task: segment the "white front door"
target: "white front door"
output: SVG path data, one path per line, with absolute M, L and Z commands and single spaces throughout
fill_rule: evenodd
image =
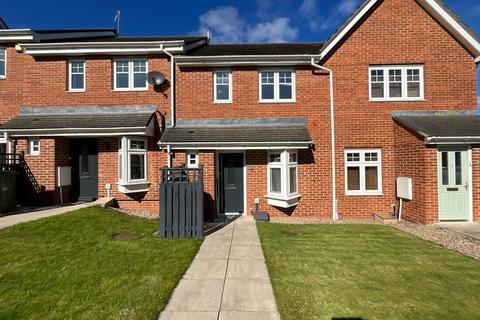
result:
M 469 180 L 469 167 L 468 152 L 466 148 L 443 148 L 439 150 L 438 158 L 439 212 L 439 221 L 465 221 L 469 219 L 469 188 L 471 188 L 471 184 Z

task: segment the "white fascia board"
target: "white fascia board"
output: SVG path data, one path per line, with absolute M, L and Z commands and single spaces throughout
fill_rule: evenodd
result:
M 168 143 L 158 142 L 160 148 L 167 148 L 169 145 L 171 149 L 182 150 L 190 149 L 195 150 L 263 150 L 298 149 L 309 149 L 313 144 L 313 140 L 308 142 L 281 142 L 277 143 L 267 142 L 254 142 L 248 143 L 230 142 L 222 142 L 214 143 L 216 142 L 206 143 L 182 142 Z
M 476 144 L 480 143 L 480 136 L 475 136 L 453 137 L 440 137 L 432 136 L 430 137 L 426 137 L 425 140 L 425 144 L 428 145 L 450 145 L 454 144 L 459 145 L 465 145 Z
M 212 66 L 219 67 L 238 66 L 257 65 L 266 66 L 273 65 L 271 66 L 286 65 L 310 65 L 312 58 L 319 58 L 319 55 L 244 55 L 240 56 L 234 55 L 229 56 L 177 56 L 176 61 L 179 66 L 193 67 Z
M 364 7 L 342 30 L 328 45 L 327 47 L 323 49 L 320 53 L 320 58 L 323 59 L 350 31 L 369 11 L 378 1 L 379 0 L 370 0 L 370 2 L 364 6 Z
M 455 19 L 435 0 L 417 0 L 418 3 L 430 14 L 448 31 L 463 45 L 476 57 L 476 56 L 480 55 L 480 44 L 478 40 L 474 37 Z
M 107 136 L 120 136 L 127 135 L 146 136 L 150 136 L 150 133 L 146 127 L 126 127 L 122 128 L 64 128 L 42 129 L 4 129 L 3 132 L 7 133 L 11 137 L 28 137 L 32 136 L 53 137 L 57 136 L 60 137 L 84 137 Z
M 0 32 L 0 42 L 8 42 L 29 41 L 33 41 L 35 40 L 35 36 L 34 32 L 30 29 L 1 29 Z
M 476 64 L 480 63 L 480 56 L 479 56 L 475 59 L 475 63 L 478 63 Z
M 72 55 L 105 54 L 112 55 L 145 54 L 154 54 L 152 53 L 162 54 L 164 50 L 168 50 L 170 52 L 184 52 L 184 40 L 180 41 L 166 41 L 132 42 L 87 42 L 83 43 L 79 42 L 69 43 L 51 43 L 19 44 L 25 53 L 34 56 L 39 56 Z

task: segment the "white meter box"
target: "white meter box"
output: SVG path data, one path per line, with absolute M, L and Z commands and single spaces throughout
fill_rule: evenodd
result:
M 396 185 L 397 193 L 397 197 L 403 199 L 409 200 L 413 200 L 413 183 L 412 178 L 403 177 L 399 177 L 398 176 Z

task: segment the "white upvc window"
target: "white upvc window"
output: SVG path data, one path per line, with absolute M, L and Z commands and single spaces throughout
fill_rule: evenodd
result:
M 147 59 L 118 59 L 114 61 L 113 70 L 114 68 L 114 91 L 143 91 L 148 90 L 147 76 L 148 70 L 148 63 Z
M 298 184 L 298 156 L 296 151 L 285 151 L 272 151 L 268 153 L 267 189 L 268 187 L 267 197 L 282 200 L 286 200 L 299 197 Z
M 28 154 L 32 156 L 36 156 L 40 155 L 40 139 L 36 138 L 30 138 L 28 141 Z
M 232 72 L 229 70 L 218 70 L 214 72 L 214 103 L 232 103 Z
M 382 195 L 382 178 L 381 155 L 381 149 L 345 149 L 345 189 L 346 195 Z
M 147 151 L 148 147 L 146 139 L 138 138 L 132 138 L 122 137 L 119 141 L 118 166 L 118 176 L 120 184 L 143 183 L 147 181 L 148 174 L 147 169 Z
M 268 103 L 295 102 L 296 97 L 295 92 L 295 74 L 294 70 L 284 69 L 266 69 L 259 72 L 259 101 Z
M 0 79 L 5 79 L 6 77 L 7 58 L 7 52 L 6 48 L 0 47 Z
M 371 101 L 415 101 L 424 100 L 424 69 L 423 65 L 390 65 L 388 66 L 373 66 L 369 67 L 369 95 Z
M 85 60 L 81 59 L 73 59 L 69 61 L 69 84 L 68 90 L 74 92 L 81 92 L 85 91 L 86 87 L 86 79 Z
M 199 156 L 198 152 L 191 151 L 187 153 L 187 168 L 199 168 Z

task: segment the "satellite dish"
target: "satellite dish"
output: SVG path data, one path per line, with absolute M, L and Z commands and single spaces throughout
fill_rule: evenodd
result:
M 161 86 L 166 80 L 166 78 L 164 74 L 160 72 L 152 71 L 154 72 L 149 72 L 147 75 L 147 82 L 154 86 Z

